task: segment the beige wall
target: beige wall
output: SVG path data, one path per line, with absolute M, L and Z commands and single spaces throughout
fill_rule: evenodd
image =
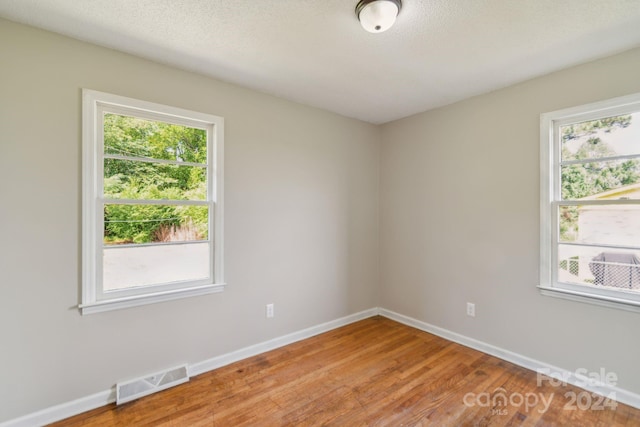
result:
M 632 93 L 640 91 L 640 48 L 622 54 L 572 68 L 448 106 L 384 125 L 381 161 L 381 305 L 388 309 L 570 371 L 582 368 L 597 372 L 601 367 L 618 374 L 620 387 L 640 394 L 640 342 L 637 338 L 640 314 L 541 296 L 537 290 L 539 249 L 539 120 L 541 113 Z M 476 303 L 476 318 L 466 317 L 466 302 Z
M 92 45 L 0 20 L 0 193 L 2 200 L 0 210 L 0 422 L 111 388 L 115 382 L 182 363 L 193 363 L 378 305 L 397 312 L 571 371 L 582 368 L 617 372 L 620 386 L 640 394 L 640 345 L 635 338 L 639 314 L 540 296 L 535 287 L 538 280 L 538 125 L 539 113 L 640 91 L 640 49 L 547 76 L 426 113 L 377 127 Z M 225 220 L 227 289 L 224 293 L 86 316 L 78 314 L 80 263 L 80 89 L 84 87 L 224 116 L 226 129 Z M 276 303 L 276 318 L 264 320 L 264 304 Z M 465 302 L 476 302 L 477 317 L 465 316 Z
M 193 74 L 0 19 L 0 369 L 0 422 L 111 388 L 115 382 L 179 364 L 200 362 L 224 353 L 377 306 L 378 262 L 378 198 L 380 134 L 377 127 Z M 80 266 L 81 87 L 98 90 L 223 116 L 226 128 L 225 219 L 227 291 L 218 294 L 86 316 L 78 314 Z M 276 317 L 266 322 L 263 306 L 275 302 Z

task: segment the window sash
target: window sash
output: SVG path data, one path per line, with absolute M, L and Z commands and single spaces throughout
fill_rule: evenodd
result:
M 560 166 L 564 166 L 578 164 L 594 163 L 614 161 L 621 160 L 631 160 L 640 158 L 640 152 L 636 154 L 625 155 L 602 157 L 594 157 L 582 159 L 561 161 L 559 163 Z
M 215 207 L 215 203 L 210 200 L 206 201 L 198 200 L 167 199 L 123 199 L 101 198 L 100 200 L 105 204 L 135 205 L 178 205 L 201 206 L 206 206 Z
M 582 247 L 597 247 L 614 249 L 629 250 L 640 250 L 640 246 L 636 246 L 616 245 L 612 244 L 594 243 L 583 243 L 573 242 L 559 241 L 559 245 L 573 246 Z
M 220 291 L 224 286 L 223 275 L 222 196 L 223 119 L 219 117 L 84 89 L 83 96 L 83 278 L 81 310 L 83 314 Z M 185 245 L 207 244 L 209 252 L 209 278 L 200 280 L 179 281 L 119 290 L 103 291 L 103 252 L 110 249 L 103 246 L 104 214 L 104 204 L 176 205 L 209 206 L 208 239 L 178 243 Z M 129 116 L 205 130 L 207 134 L 207 163 L 203 164 L 162 159 L 104 154 L 104 118 L 107 113 Z M 137 161 L 202 167 L 206 168 L 207 190 L 206 200 L 141 200 L 104 198 L 104 158 L 113 158 Z M 141 245 L 126 245 L 133 248 Z
M 147 157 L 128 156 L 111 154 L 103 154 L 103 159 L 107 159 L 124 160 L 141 162 L 148 163 L 167 164 L 181 166 L 203 167 L 204 168 L 209 166 L 206 164 L 191 162 L 177 161 L 165 159 L 158 159 Z
M 540 150 L 541 171 L 540 194 L 540 282 L 539 287 L 545 295 L 550 295 L 590 302 L 600 299 L 604 304 L 627 309 L 631 306 L 640 311 L 640 292 L 568 283 L 559 280 L 559 260 L 558 251 L 560 245 L 591 246 L 625 249 L 640 250 L 639 246 L 630 246 L 576 243 L 572 242 L 562 242 L 560 238 L 559 207 L 563 206 L 602 205 L 640 205 L 640 200 L 629 199 L 595 200 L 563 200 L 561 194 L 561 166 L 584 163 L 636 159 L 640 158 L 640 152 L 628 155 L 561 161 L 561 140 L 560 127 L 603 118 L 640 112 L 640 93 L 602 102 L 557 111 L 540 115 Z M 556 291 L 559 291 L 565 295 L 558 295 Z

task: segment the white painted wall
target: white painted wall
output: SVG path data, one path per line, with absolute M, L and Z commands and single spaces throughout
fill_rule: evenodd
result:
M 539 241 L 539 117 L 541 113 L 632 93 L 640 91 L 640 48 L 552 74 L 501 90 L 384 125 L 381 161 L 381 305 L 386 308 L 451 331 L 572 371 L 582 367 L 596 373 L 601 368 L 618 374 L 620 387 L 640 394 L 640 342 L 637 338 L 640 314 L 541 296 L 537 290 Z M 476 303 L 476 318 L 466 317 L 466 302 Z
M 53 34 L 0 19 L 0 422 L 111 388 L 116 382 L 184 363 L 196 363 L 224 353 L 377 306 L 378 266 L 378 200 L 380 133 L 375 126 Z M 225 117 L 225 223 L 227 291 L 218 294 L 86 316 L 79 315 L 81 200 L 81 87 L 98 90 L 217 115 Z M 265 321 L 265 303 L 275 303 L 276 318 Z

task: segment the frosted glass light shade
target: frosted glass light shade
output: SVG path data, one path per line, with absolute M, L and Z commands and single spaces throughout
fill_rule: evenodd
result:
M 387 30 L 394 24 L 400 8 L 400 1 L 384 0 L 375 0 L 373 1 L 361 1 L 356 8 L 357 14 L 363 28 L 367 31 L 373 33 L 379 33 Z

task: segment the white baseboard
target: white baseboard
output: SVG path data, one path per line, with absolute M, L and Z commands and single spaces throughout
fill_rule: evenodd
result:
M 477 350 L 534 371 L 540 371 L 555 378 L 562 378 L 568 383 L 608 397 L 612 392 L 618 402 L 640 409 L 640 395 L 617 387 L 604 384 L 589 384 L 588 379 L 577 374 L 474 339 L 383 308 L 373 308 L 247 347 L 188 366 L 189 376 L 195 376 L 256 355 L 288 345 L 378 314 L 398 322 Z M 58 421 L 115 402 L 115 387 L 89 396 L 55 406 L 18 418 L 0 423 L 0 427 L 27 427 L 40 426 Z
M 81 413 L 107 405 L 111 403 L 115 402 L 116 396 L 115 388 L 104 391 L 72 401 L 58 405 L 14 419 L 0 423 L 0 427 L 28 427 L 41 426 L 65 419 Z
M 603 383 L 595 384 L 588 377 L 572 372 L 554 366 L 498 347 L 427 323 L 380 307 L 378 314 L 390 319 L 418 329 L 496 357 L 534 371 L 543 373 L 553 378 L 561 379 L 567 383 L 591 392 L 597 393 L 604 396 L 610 396 L 619 402 L 640 409 L 640 395 L 621 388 Z
M 378 314 L 378 308 L 373 308 L 331 321 L 267 341 L 247 347 L 197 363 L 193 364 L 189 366 L 189 376 L 195 376 L 259 354 L 323 333 Z
M 372 308 L 328 322 L 244 348 L 197 363 L 188 366 L 189 376 L 195 376 L 256 355 L 344 326 L 378 314 L 378 308 Z M 0 423 L 0 427 L 28 427 L 41 426 L 61 420 L 94 409 L 113 403 L 116 399 L 116 393 L 114 388 L 72 401 L 44 409 L 40 411 Z

